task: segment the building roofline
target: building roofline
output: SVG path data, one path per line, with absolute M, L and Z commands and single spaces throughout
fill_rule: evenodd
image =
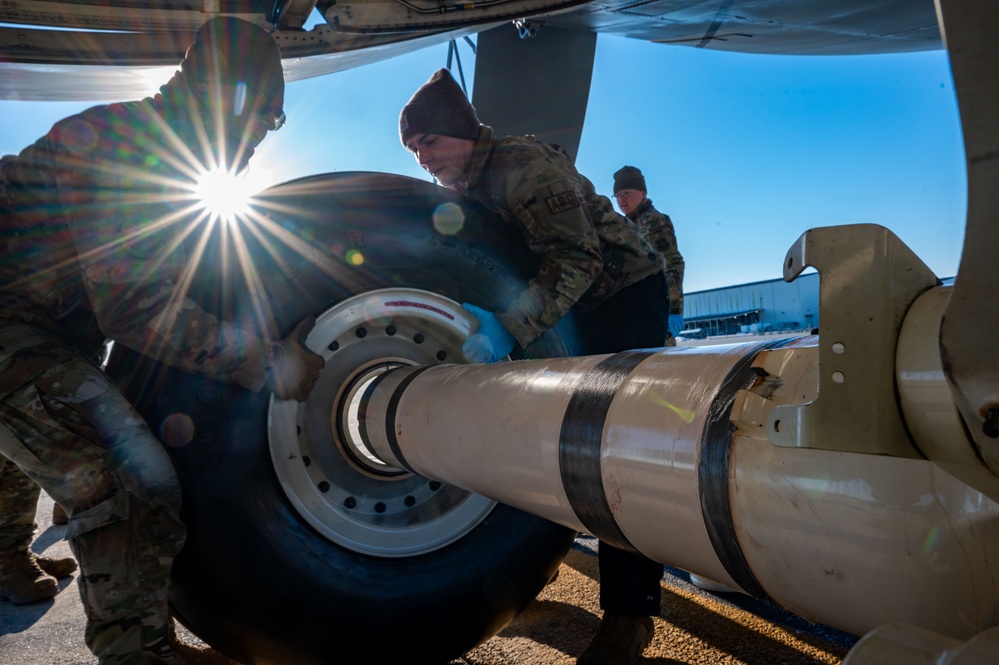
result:
M 708 289 L 696 291 L 684 292 L 684 297 L 689 296 L 720 291 L 724 291 L 739 288 L 778 282 L 786 282 L 781 278 L 772 278 L 774 279 L 763 280 Z M 950 277 L 939 278 L 943 285 L 950 285 L 954 283 L 955 277 Z M 811 275 L 819 275 L 817 271 L 812 270 L 799 276 L 800 277 L 807 277 Z

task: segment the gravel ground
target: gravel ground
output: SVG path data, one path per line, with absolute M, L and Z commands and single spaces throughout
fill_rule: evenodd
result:
M 667 568 L 663 580 L 663 601 L 654 639 L 641 661 L 643 665 L 717 664 L 772 665 L 838 665 L 857 638 L 829 628 L 813 624 L 737 593 L 708 593 L 691 585 L 687 573 Z M 449 665 L 573 665 L 599 623 L 596 540 L 580 535 L 563 564 L 556 580 L 542 591 L 537 600 L 499 634 Z M 84 621 L 75 578 L 62 581 L 62 592 L 50 601 L 20 608 L 0 601 L 0 662 L 4 665 L 95 665 L 96 661 L 82 643 Z M 63 538 L 66 527 L 50 525 L 51 500 L 43 494 L 38 515 L 40 529 L 32 549 L 53 556 L 70 556 L 69 546 Z M 182 630 L 191 642 L 198 639 Z
M 660 616 L 655 618 L 656 630 L 654 639 L 640 662 L 645 665 L 715 664 L 776 665 L 838 665 L 856 641 L 855 637 L 827 627 L 808 623 L 800 618 L 736 593 L 709 593 L 690 585 L 688 573 L 668 568 L 662 582 L 663 594 Z M 455 661 L 450 665 L 572 665 L 588 643 L 599 622 L 597 567 L 594 538 L 580 536 L 561 567 L 559 575 L 518 618 L 494 638 Z

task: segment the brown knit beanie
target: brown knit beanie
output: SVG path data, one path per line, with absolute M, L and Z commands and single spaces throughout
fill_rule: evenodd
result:
M 615 194 L 619 191 L 629 189 L 642 191 L 647 193 L 646 183 L 643 175 L 638 168 L 631 166 L 625 166 L 614 173 L 614 187 L 613 191 Z
M 194 43 L 189 47 L 181 64 L 181 71 L 184 77 L 193 82 L 205 82 L 211 80 L 213 72 L 220 82 L 230 84 L 242 83 L 268 100 L 278 99 L 283 103 L 285 85 L 279 47 L 271 35 L 260 26 L 232 17 L 224 16 L 210 19 L 203 24 L 196 34 Z
M 400 137 L 404 147 L 409 139 L 418 134 L 432 134 L 472 140 L 477 140 L 480 124 L 474 108 L 447 69 L 442 68 L 435 72 L 426 83 L 415 92 L 400 113 Z

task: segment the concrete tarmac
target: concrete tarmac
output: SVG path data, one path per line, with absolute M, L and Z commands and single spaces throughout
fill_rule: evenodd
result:
M 730 665 L 838 665 L 856 640 L 854 636 L 807 621 L 738 593 L 711 593 L 691 585 L 688 573 L 667 567 L 662 581 L 663 599 L 653 642 L 640 660 L 641 665 L 723 664 Z M 596 540 L 587 536 L 579 536 L 555 579 L 516 620 L 493 638 L 448 665 L 573 665 L 599 624 Z M 75 577 L 60 582 L 61 592 L 49 601 L 20 607 L 0 601 L 0 665 L 96 665 L 96 660 L 83 644 L 84 618 Z M 64 537 L 66 527 L 51 525 L 52 500 L 43 493 L 38 510 L 39 530 L 32 549 L 50 556 L 72 556 Z M 197 643 L 197 638 L 181 629 L 183 637 Z M 297 665 L 293 663 L 270 663 L 266 665 Z

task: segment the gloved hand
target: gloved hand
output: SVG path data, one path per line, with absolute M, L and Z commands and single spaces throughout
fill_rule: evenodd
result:
M 672 336 L 676 337 L 683 331 L 684 323 L 682 314 L 669 314 L 668 319 L 668 328 Z
M 465 355 L 471 362 L 482 363 L 490 363 L 495 362 L 507 356 L 514 348 L 516 340 L 493 313 L 468 303 L 463 303 L 462 307 L 474 315 L 479 321 L 479 329 L 463 343 L 462 348 Z
M 325 365 L 325 360 L 320 356 L 310 351 L 305 344 L 308 335 L 315 325 L 315 318 L 311 316 L 304 320 L 286 337 L 280 341 L 272 344 L 270 348 L 271 354 L 268 372 L 267 387 L 281 400 L 295 399 L 301 403 L 307 400 L 319 377 L 320 371 Z

